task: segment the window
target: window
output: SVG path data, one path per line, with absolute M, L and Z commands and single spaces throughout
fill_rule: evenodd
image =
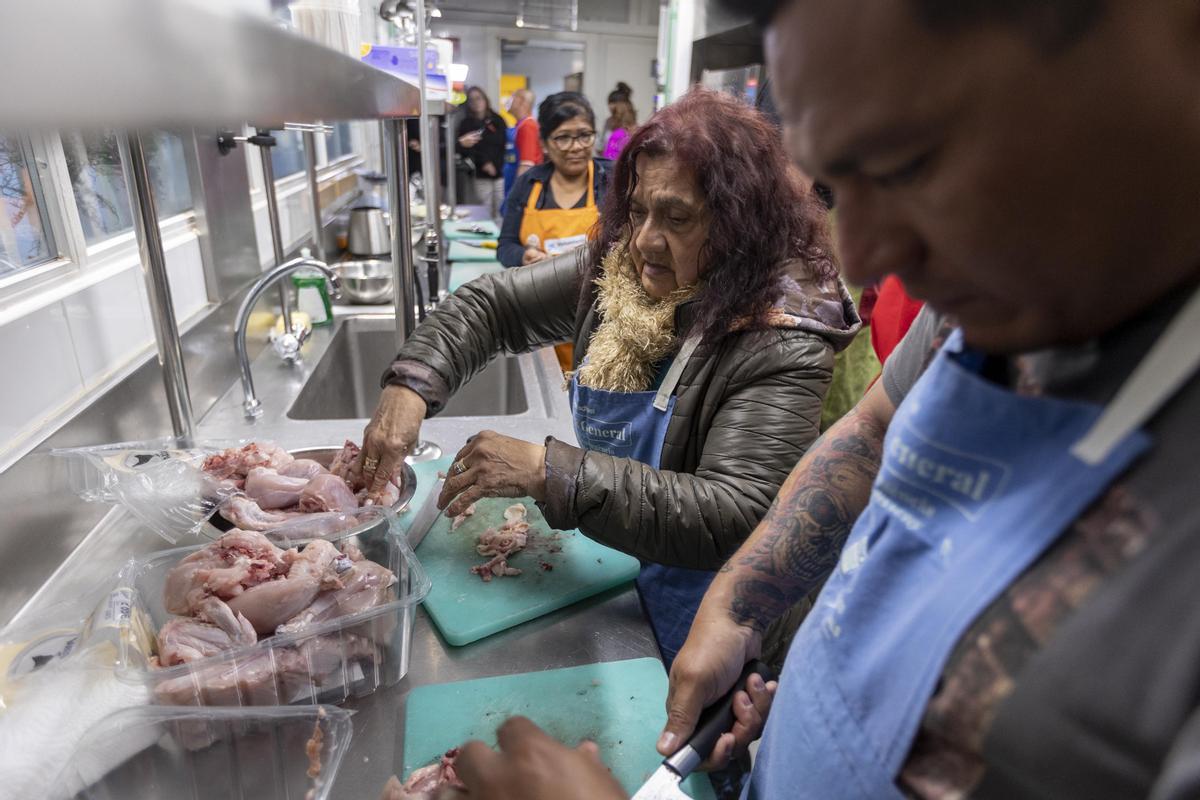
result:
M 28 141 L 17 137 L 0 134 L 0 279 L 54 258 L 57 254 L 47 222 L 45 203 L 35 170 L 29 168 L 34 162 Z
M 61 135 L 64 153 L 85 239 L 91 245 L 132 229 L 132 217 L 117 137 L 112 133 L 89 133 L 69 132 Z M 181 140 L 175 135 L 161 132 L 143 137 L 151 183 L 160 218 L 170 217 L 190 209 L 192 204 Z
M 349 155 L 354 152 L 351 123 L 347 122 L 333 123 L 333 133 L 326 137 L 327 161 L 331 162 L 338 159 Z
M 302 134 L 295 131 L 281 130 L 271 132 L 277 142 L 275 147 L 271 148 L 272 167 L 276 181 L 305 170 L 305 159 L 302 141 Z

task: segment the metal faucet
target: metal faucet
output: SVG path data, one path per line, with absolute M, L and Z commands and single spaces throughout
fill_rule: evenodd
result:
M 246 418 L 253 419 L 262 415 L 262 405 L 255 393 L 246 344 L 246 327 L 252 310 L 258 300 L 271 284 L 288 274 L 302 268 L 310 268 L 319 270 L 325 275 L 330 287 L 332 300 L 341 296 L 341 279 L 326 263 L 308 258 L 296 258 L 275 267 L 263 275 L 251 288 L 238 310 L 234 335 L 234 343 L 239 365 L 241 381 L 244 394 L 243 408 Z

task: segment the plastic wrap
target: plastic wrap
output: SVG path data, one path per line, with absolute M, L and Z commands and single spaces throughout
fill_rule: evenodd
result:
M 92 613 L 79 604 L 68 603 L 43 609 L 0 631 L 0 775 L 0 800 L 20 800 L 47 796 L 49 784 L 90 726 L 115 711 L 146 705 L 151 695 L 146 687 L 117 680 L 114 669 L 118 654 L 121 625 L 133 637 L 137 629 L 120 598 L 109 595 Z
M 113 713 L 88 730 L 56 778 L 50 797 L 95 800 L 129 800 L 133 798 L 213 798 L 252 797 L 256 800 L 325 800 L 352 738 L 351 712 L 326 706 L 249 709 L 156 707 L 152 706 Z
M 204 524 L 225 499 L 237 493 L 236 488 L 215 479 L 201 468 L 205 458 L 219 452 L 223 447 L 215 444 L 183 448 L 178 440 L 169 439 L 118 443 L 98 446 L 52 450 L 51 454 L 63 459 L 73 491 L 85 500 L 121 505 L 141 522 L 172 543 L 201 531 Z
M 291 633 L 276 633 L 251 645 L 238 647 L 174 666 L 156 666 L 156 641 L 130 633 L 120 637 L 119 678 L 147 687 L 157 703 L 173 705 L 231 705 L 250 706 L 324 702 L 339 703 L 350 697 L 368 695 L 380 687 L 396 684 L 407 671 L 415 608 L 429 592 L 430 584 L 390 509 L 369 506 L 350 515 L 357 523 L 338 537 L 334 546 L 343 553 L 360 552 L 364 558 L 389 569 L 396 577 L 388 601 L 363 611 L 308 624 Z M 189 547 L 165 551 L 130 562 L 122 572 L 119 591 L 128 592 L 130 625 L 144 617 L 155 632 L 173 618 L 163 599 L 168 573 L 185 558 L 203 548 Z M 284 533 L 293 547 L 299 543 Z

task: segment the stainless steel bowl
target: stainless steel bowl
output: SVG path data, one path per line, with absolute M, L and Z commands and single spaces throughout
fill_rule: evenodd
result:
M 406 462 L 402 473 L 400 495 L 396 502 L 392 505 L 392 509 L 395 513 L 399 514 L 407 510 L 415 493 L 417 485 L 417 478 L 412 467 Z M 290 454 L 297 458 L 305 458 L 310 459 L 328 468 L 335 456 L 341 451 L 342 447 L 312 447 L 289 450 Z M 218 513 L 213 514 L 207 522 L 221 533 L 232 529 L 233 525 Z M 210 538 L 216 538 L 219 534 L 215 534 Z
M 402 474 L 400 495 L 397 501 L 391 508 L 397 513 L 405 511 L 416 491 L 417 479 L 414 471 L 409 464 L 405 462 Z M 341 451 L 342 447 L 313 447 L 289 450 L 290 454 L 296 458 L 303 458 L 313 460 L 327 468 L 337 454 Z
M 342 297 L 352 304 L 375 304 L 391 302 L 393 298 L 393 281 L 392 264 L 389 260 L 370 259 L 343 262 L 331 266 L 341 279 L 342 285 Z

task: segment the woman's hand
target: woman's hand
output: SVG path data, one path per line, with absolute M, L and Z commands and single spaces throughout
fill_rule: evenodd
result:
M 543 501 L 545 491 L 545 447 L 506 436 L 490 431 L 483 431 L 470 439 L 456 456 L 437 502 L 439 508 L 445 510 L 447 516 L 456 516 L 481 497 L 531 497 L 536 501 Z
M 490 162 L 484 162 L 480 170 L 486 175 L 492 177 L 496 176 L 496 170 L 494 165 Z
M 482 140 L 482 131 L 478 130 L 458 137 L 458 144 L 465 149 L 469 149 L 477 145 Z
M 365 428 L 359 463 L 368 491 L 368 501 L 379 503 L 382 499 L 385 487 L 402 468 L 404 460 L 419 437 L 420 425 L 426 414 L 426 403 L 417 393 L 403 386 L 388 386 L 384 390 L 380 401 L 369 424 Z
M 595 743 L 585 742 L 573 749 L 555 741 L 525 717 L 514 717 L 502 724 L 497 732 L 498 752 L 478 740 L 463 745 L 455 762 L 455 772 L 467 788 L 466 797 L 494 800 L 626 800 L 627 794 L 600 759 Z
M 547 253 L 535 247 L 527 247 L 523 256 L 522 263 L 524 265 L 535 263 L 548 258 L 549 257 Z

